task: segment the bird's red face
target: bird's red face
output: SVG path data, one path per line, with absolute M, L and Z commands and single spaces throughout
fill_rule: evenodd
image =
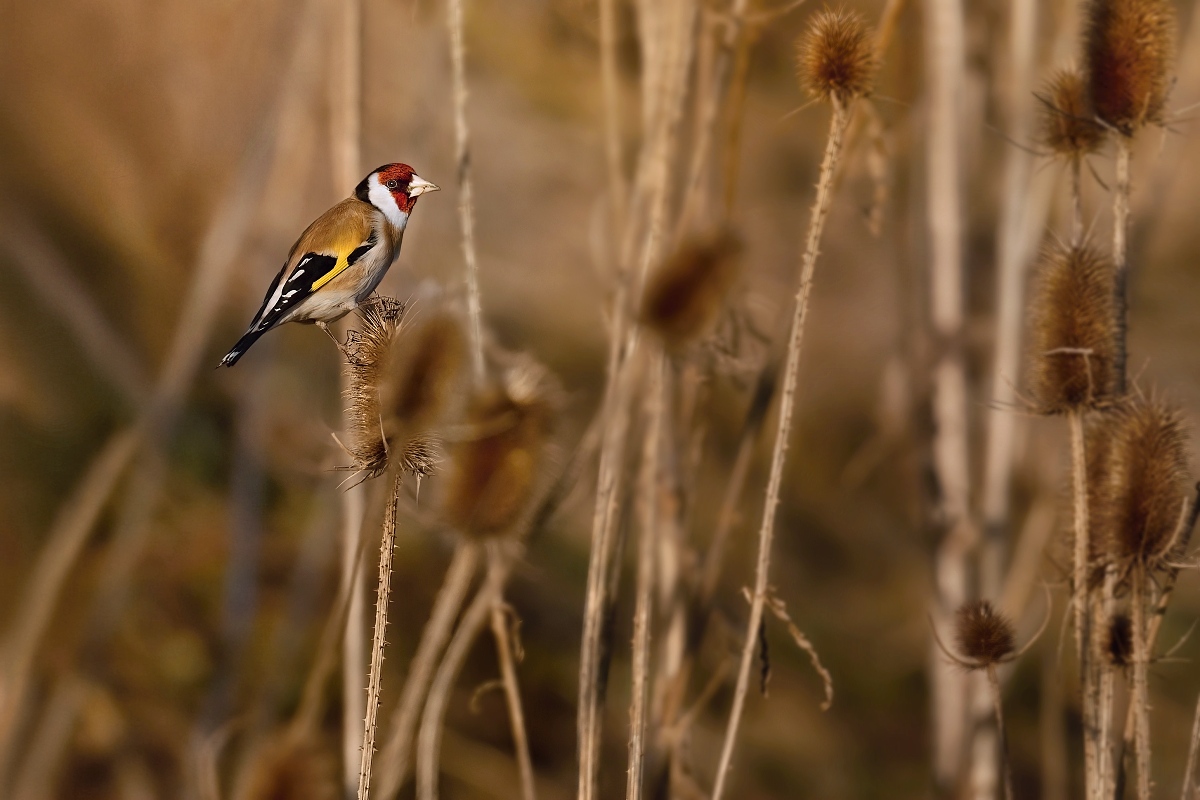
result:
M 360 200 L 374 204 L 386 213 L 392 211 L 387 202 L 389 195 L 396 211 L 406 215 L 410 213 L 420 195 L 429 192 L 439 190 L 438 186 L 419 177 L 409 165 L 401 163 L 392 163 L 380 167 L 367 176 L 358 186 L 355 193 Z

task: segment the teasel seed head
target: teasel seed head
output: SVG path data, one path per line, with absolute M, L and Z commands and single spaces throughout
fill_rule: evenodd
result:
M 738 276 L 741 241 L 731 231 L 724 230 L 685 241 L 649 278 L 642 300 L 641 321 L 661 338 L 668 347 L 679 349 L 703 337 L 712 330 Z
M 1123 614 L 1116 614 L 1109 622 L 1105 638 L 1105 650 L 1110 663 L 1118 667 L 1128 667 L 1132 662 L 1133 651 L 1132 634 L 1132 626 L 1130 616 Z
M 848 103 L 870 93 L 876 68 L 876 57 L 871 34 L 861 15 L 845 9 L 832 10 L 826 7 L 817 13 L 798 43 L 798 64 L 802 84 L 812 96 L 826 102 Z
M 1096 115 L 1123 135 L 1131 136 L 1148 123 L 1162 123 L 1169 89 L 1174 46 L 1175 14 L 1171 0 L 1089 0 L 1085 10 L 1084 45 L 1089 93 Z
M 1116 391 L 1116 363 L 1120 330 L 1115 297 L 1115 270 L 1108 258 L 1087 244 L 1070 248 L 1055 245 L 1043 253 L 1033 310 L 1031 389 L 1037 411 L 1046 415 L 1098 408 L 1110 404 Z
M 978 600 L 966 603 L 958 609 L 956 616 L 956 638 L 960 653 L 965 663 L 974 668 L 983 668 L 1003 662 L 1015 653 L 1015 635 L 1012 623 L 986 600 Z
M 1135 563 L 1151 568 L 1157 567 L 1173 545 L 1188 493 L 1188 437 L 1182 416 L 1176 408 L 1157 400 L 1130 400 L 1113 414 L 1110 429 L 1111 444 L 1108 482 L 1103 510 L 1115 557 L 1126 563 Z
M 384 437 L 379 387 L 393 355 L 405 310 L 404 304 L 389 298 L 381 298 L 378 302 L 359 307 L 361 329 L 348 332 L 344 350 L 347 385 L 345 391 L 348 441 L 344 443 L 354 462 L 353 468 L 372 478 L 380 474 L 388 467 L 389 447 Z
M 1042 104 L 1040 124 L 1040 142 L 1055 155 L 1070 158 L 1079 158 L 1096 152 L 1102 146 L 1105 136 L 1105 130 L 1095 119 L 1095 113 L 1091 108 L 1083 77 L 1077 68 L 1070 66 L 1058 70 L 1047 83 L 1039 97 Z
M 558 390 L 548 371 L 531 358 L 520 358 L 505 371 L 500 381 L 477 391 L 468 403 L 463 435 L 448 449 L 449 466 L 444 483 L 441 512 L 447 524 L 466 535 L 475 538 L 507 537 L 522 533 L 541 489 L 550 453 L 551 441 L 558 404 Z
M 246 767 L 238 779 L 233 794 L 234 800 L 336 800 L 341 796 L 337 780 L 337 765 L 328 749 L 310 737 L 279 736 L 265 742 L 252 754 Z

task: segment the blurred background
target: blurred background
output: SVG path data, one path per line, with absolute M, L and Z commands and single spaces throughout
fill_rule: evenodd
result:
M 211 369 L 244 329 L 292 242 L 308 222 L 352 189 L 337 167 L 336 2 L 6 0 L 0 7 L 0 354 L 0 628 L 6 633 L 5 702 L 20 707 L 5 733 L 0 790 L 15 798 L 228 797 L 256 743 L 295 711 L 337 589 L 341 508 L 339 359 L 325 336 L 309 326 L 286 326 L 264 338 L 232 371 Z M 822 684 L 781 626 L 769 630 L 772 674 L 767 698 L 752 692 L 734 765 L 732 797 L 915 797 L 956 793 L 934 779 L 928 667 L 934 555 L 941 535 L 930 514 L 928 294 L 922 3 L 898 6 L 876 93 L 843 166 L 818 269 L 771 581 L 833 675 L 835 703 L 822 713 Z M 465 22 L 477 239 L 485 323 L 501 346 L 533 354 L 558 376 L 567 397 L 556 444 L 564 462 L 575 450 L 603 394 L 611 290 L 596 3 L 591 0 L 469 0 Z M 974 506 L 978 505 L 990 419 L 1011 416 L 1012 471 L 1001 535 L 1006 551 L 1027 537 L 1033 573 L 1053 586 L 1057 605 L 1048 631 L 1010 675 L 1005 693 L 1019 797 L 1064 797 L 1078 779 L 1077 716 L 1062 664 L 1064 425 L 1027 415 L 1020 401 L 1021 372 L 995 375 L 997 272 L 1013 152 L 1024 154 L 1022 203 L 1046 209 L 1026 220 L 1025 253 L 1064 224 L 1063 168 L 1039 156 L 1029 120 L 1041 82 L 1073 53 L 1077 20 L 1072 1 L 1036 4 L 1027 83 L 1013 85 L 1010 1 L 968 3 L 962 109 L 966 376 Z M 453 298 L 463 293 L 446 10 L 436 0 L 362 0 L 361 176 L 378 164 L 402 160 L 445 189 L 422 200 L 382 292 L 404 299 L 441 287 Z M 818 2 L 793 7 L 758 3 L 740 144 L 741 170 L 733 219 L 746 249 L 730 312 L 745 330 L 770 334 L 787 311 L 829 116 L 796 85 L 793 44 Z M 1175 123 L 1141 136 L 1135 155 L 1131 370 L 1140 386 L 1199 410 L 1200 236 L 1200 147 L 1187 109 L 1200 99 L 1200 16 L 1181 2 Z M 525 652 L 519 669 L 538 789 L 545 799 L 574 794 L 576 681 L 595 469 L 589 462 L 551 521 L 532 539 L 508 589 Z M 517 776 L 502 693 L 474 691 L 498 675 L 492 642 L 478 641 L 452 699 L 443 754 L 444 797 L 517 797 Z M 402 511 L 382 707 L 390 709 L 455 544 L 422 523 L 410 497 Z M 699 552 L 710 534 L 763 348 L 748 334 L 708 389 L 692 520 Z M 1178 791 L 1200 677 L 1194 638 L 1152 673 L 1157 785 Z M 739 648 L 770 443 L 762 436 L 717 600 L 730 630 L 726 659 Z M 620 600 L 603 750 L 602 797 L 619 796 L 625 778 L 631 599 L 628 579 Z M 342 774 L 340 695 L 331 682 L 309 777 L 279 797 L 311 797 Z M 728 681 L 701 710 L 690 746 L 693 778 L 708 787 L 731 699 Z M 625 143 L 637 143 L 639 53 L 633 6 L 617 3 Z M 1095 238 L 1107 242 L 1110 156 L 1092 158 L 1085 199 Z M 1185 574 L 1162 634 L 1165 647 L 1185 636 L 1200 609 L 1200 587 Z M 1037 628 L 1045 607 L 1032 581 L 1017 604 L 1021 639 Z M 378 530 L 383 486 L 368 485 L 366 531 Z M 730 9 L 704 2 L 698 29 L 718 30 Z M 885 4 L 858 0 L 852 5 L 876 25 Z M 29 654 L 21 674 L 10 656 Z

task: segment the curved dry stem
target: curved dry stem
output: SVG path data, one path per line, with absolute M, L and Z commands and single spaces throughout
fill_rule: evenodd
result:
M 789 443 L 798 377 L 799 360 L 821 235 L 832 197 L 831 189 L 849 116 L 849 108 L 835 99 L 828 140 L 818 182 L 816 199 L 808 232 L 787 357 L 778 425 L 760 529 L 755 586 L 733 703 L 715 778 L 712 800 L 720 800 L 725 786 L 748 689 L 758 630 L 762 620 L 769 578 L 770 553 L 787 449 Z
M 521 795 L 524 800 L 536 800 L 534 777 L 519 686 L 515 669 L 513 651 L 507 618 L 507 612 L 501 596 L 497 596 L 491 610 L 491 626 L 497 649 L 497 654 L 502 676 L 501 682 L 505 692 L 521 784 Z
M 1006 800 L 1013 800 L 1012 773 L 1008 747 L 1006 730 L 1003 713 L 1001 688 L 995 665 L 989 665 L 986 670 L 987 679 L 993 703 L 997 732 L 1000 740 L 1001 758 L 1004 791 Z
M 474 375 L 477 381 L 483 380 L 485 368 L 483 353 L 480 292 L 478 281 L 478 267 L 474 236 L 474 214 L 470 156 L 470 136 L 466 115 L 468 92 L 466 82 L 463 7 L 464 0 L 447 0 L 447 20 L 450 36 L 455 137 L 455 157 L 459 190 L 459 218 L 462 242 L 462 249 L 466 270 L 467 301 L 469 317 Z
M 491 610 L 500 597 L 512 563 L 510 556 L 492 550 L 486 579 L 464 614 L 439 666 L 428 693 L 418 736 L 416 771 L 418 800 L 435 800 L 438 796 L 438 779 L 441 739 L 446 710 L 454 684 L 472 645 L 488 620 Z
M 467 593 L 479 559 L 479 546 L 465 541 L 458 544 L 421 636 L 398 702 L 391 716 L 389 735 L 382 749 L 377 795 L 386 800 L 396 797 L 407 776 L 413 741 L 422 704 L 439 658 L 453 630 L 455 621 Z

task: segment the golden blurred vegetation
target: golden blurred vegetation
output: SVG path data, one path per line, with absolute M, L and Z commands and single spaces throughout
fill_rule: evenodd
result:
M 343 726 L 334 685 L 312 737 L 290 752 L 269 738 L 294 714 L 336 598 L 344 454 L 329 434 L 342 429 L 338 354 L 319 330 L 288 325 L 270 334 L 232 371 L 210 369 L 242 330 L 299 230 L 351 188 L 334 179 L 334 2 L 11 0 L 0 7 L 0 585 L 0 629 L 6 633 L 0 700 L 18 715 L 0 749 L 0 792 L 14 798 L 258 797 L 247 769 L 277 769 L 295 779 L 282 797 L 329 797 L 343 775 Z M 732 797 L 953 797 L 967 789 L 934 780 L 928 661 L 939 525 L 932 521 L 930 367 L 944 343 L 929 332 L 924 4 L 900 3 L 895 31 L 840 174 L 817 273 L 770 581 L 833 675 L 835 703 L 821 712 L 822 684 L 783 627 L 768 619 L 771 673 L 768 697 L 752 690 L 734 763 Z M 612 269 L 595 0 L 468 0 L 466 33 L 476 228 L 484 319 L 496 342 L 544 362 L 565 388 L 559 461 L 575 452 L 604 394 Z M 1005 696 L 1017 796 L 1056 798 L 1078 783 L 1078 700 L 1057 686 L 1069 674 L 1070 636 L 1060 624 L 1069 566 L 1065 427 L 997 399 L 997 386 L 1023 387 L 1023 371 L 994 378 L 999 267 L 1012 195 L 1009 154 L 1036 143 L 1014 108 L 1032 106 L 1044 79 L 1073 55 L 1079 24 L 1074 0 L 1035 4 L 1028 85 L 1013 85 L 1010 0 L 966 4 L 961 143 L 965 359 L 973 510 L 979 508 L 989 418 L 1013 415 L 1010 508 L 997 535 L 1011 553 L 1027 538 L 1052 539 L 1033 566 L 1057 597 L 1050 629 L 1007 677 Z M 685 518 L 694 530 L 683 559 L 695 568 L 713 529 L 757 371 L 790 304 L 829 113 L 796 84 L 794 44 L 817 6 L 757 3 L 732 222 L 744 249 L 724 320 L 700 356 L 705 384 L 689 444 L 699 451 Z M 446 189 L 422 200 L 382 291 L 397 298 L 462 297 L 450 68 L 444 8 L 434 0 L 362 0 L 361 169 L 403 160 Z M 1186 108 L 1200 97 L 1200 14 L 1181 2 L 1172 123 L 1138 137 L 1134 155 L 1130 372 L 1135 385 L 1170 396 L 1194 423 L 1200 399 L 1198 291 L 1200 151 Z M 595 470 L 589 461 L 518 563 L 505 596 L 520 621 L 520 679 L 540 797 L 572 797 L 576 779 L 576 697 Z M 474 693 L 499 674 L 491 641 L 479 640 L 452 695 L 441 767 L 446 798 L 517 797 L 518 779 L 502 692 Z M 388 716 L 456 543 L 410 494 L 401 506 L 381 718 Z M 707 640 L 706 677 L 739 650 L 771 443 L 760 437 L 715 603 L 721 633 Z M 1157 786 L 1172 794 L 1181 782 L 1197 690 L 1195 639 L 1151 670 Z M 626 771 L 634 541 L 629 537 L 602 747 L 601 796 L 618 796 Z M 1016 209 L 1031 208 L 1023 269 L 1068 215 L 1062 166 L 1032 155 Z M 636 152 L 642 64 L 635 3 L 617 2 L 623 143 Z M 721 682 L 691 728 L 689 762 L 698 785 L 710 785 L 733 691 Z M 1106 243 L 1113 161 L 1104 150 L 1085 169 L 1086 229 Z M 1200 609 L 1196 579 L 1185 572 L 1164 625 L 1164 649 L 1184 638 Z M 716 41 L 731 13 L 726 2 L 700 2 L 697 41 Z M 47 615 L 21 682 L 10 659 L 34 613 Z M 379 530 L 385 486 L 367 484 L 367 532 Z M 1022 641 L 1042 619 L 1036 586 L 1016 623 Z M 62 596 L 37 596 L 58 552 Z M 852 5 L 875 22 L 886 4 L 863 0 Z

